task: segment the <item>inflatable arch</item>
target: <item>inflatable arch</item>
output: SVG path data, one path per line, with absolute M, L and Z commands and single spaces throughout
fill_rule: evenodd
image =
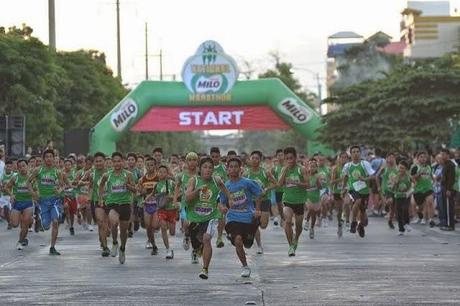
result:
M 255 130 L 286 129 L 294 128 L 308 139 L 308 153 L 326 149 L 315 141 L 317 130 L 322 124 L 319 114 L 302 101 L 278 79 L 268 79 L 237 81 L 238 74 L 236 66 L 231 58 L 227 56 L 216 42 L 208 41 L 201 45 L 196 54 L 186 62 L 182 75 L 183 82 L 175 81 L 143 81 L 118 104 L 90 131 L 90 153 L 99 151 L 109 154 L 116 150 L 116 143 L 125 132 L 132 131 L 188 131 L 226 129 Z

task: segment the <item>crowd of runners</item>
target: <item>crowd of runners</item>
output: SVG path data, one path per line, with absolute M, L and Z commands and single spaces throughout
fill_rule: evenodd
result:
M 277 150 L 274 155 L 269 152 L 254 151 L 247 155 L 229 151 L 224 157 L 216 146 L 206 153 L 189 152 L 183 156 L 175 154 L 165 157 L 161 148 L 156 148 L 149 154 L 113 152 L 109 157 L 100 152 L 88 156 L 71 154 L 65 158 L 58 156 L 55 150 L 47 149 L 39 156 L 15 159 L 6 157 L 0 149 L 0 214 L 8 229 L 19 227 L 19 237 L 15 247 L 20 251 L 29 244 L 27 237 L 29 231 L 41 232 L 51 229 L 50 255 L 61 255 L 56 246 L 60 225 L 74 235 L 77 222 L 82 230 L 91 231 L 97 226 L 101 256 L 118 258 L 121 265 L 126 261 L 126 241 L 143 227 L 146 234 L 146 247 L 152 255 L 158 255 L 158 238 L 164 244 L 166 260 L 174 260 L 174 251 L 170 240 L 179 229 L 183 234 L 183 248 L 190 251 L 192 264 L 203 263 L 199 278 L 207 279 L 213 247 L 222 248 L 227 242 L 232 244 L 242 265 L 241 277 L 249 277 L 251 273 L 247 263 L 245 250 L 256 242 L 257 254 L 263 255 L 263 231 L 270 224 L 284 228 L 287 241 L 287 256 L 295 256 L 300 235 L 305 231 L 310 239 L 315 239 L 315 227 L 328 227 L 331 221 L 336 220 L 338 239 L 347 233 L 365 237 L 369 214 L 388 218 L 388 227 L 400 236 L 410 232 L 413 222 L 451 232 L 460 218 L 460 150 L 452 151 L 443 148 L 437 155 L 422 151 L 411 154 L 403 154 L 376 149 L 369 153 L 359 146 L 351 146 L 348 151 L 340 152 L 335 158 L 328 158 L 320 153 L 308 156 L 299 153 L 292 147 Z

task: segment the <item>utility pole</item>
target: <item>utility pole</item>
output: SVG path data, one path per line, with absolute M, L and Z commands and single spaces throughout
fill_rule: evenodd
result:
M 145 80 L 147 80 L 149 79 L 148 68 L 148 24 L 149 23 L 145 22 Z
M 319 114 L 322 115 L 322 89 L 320 80 L 319 73 L 316 73 L 316 78 L 318 90 L 319 107 Z
M 48 0 L 49 23 L 49 47 L 50 51 L 55 52 L 56 48 L 56 40 L 55 21 L 55 1 L 53 0 Z
M 120 36 L 120 1 L 118 0 L 116 1 L 116 5 L 117 25 L 117 73 L 118 77 L 122 78 L 121 71 L 121 55 Z
M 162 49 L 160 49 L 159 57 L 160 65 L 160 81 L 163 80 L 163 62 Z

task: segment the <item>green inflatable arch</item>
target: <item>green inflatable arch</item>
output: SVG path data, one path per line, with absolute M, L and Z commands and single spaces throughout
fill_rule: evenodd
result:
M 110 154 L 116 150 L 116 142 L 138 121 L 153 107 L 180 107 L 187 109 L 199 106 L 203 107 L 210 106 L 251 106 L 262 105 L 269 106 L 281 119 L 308 139 L 308 153 L 319 151 L 325 152 L 326 148 L 315 141 L 317 130 L 321 125 L 321 120 L 319 115 L 305 103 L 300 100 L 295 94 L 278 79 L 263 79 L 259 80 L 237 81 L 227 96 L 229 101 L 211 101 L 191 102 L 190 94 L 183 82 L 173 81 L 143 81 L 133 90 L 100 121 L 90 132 L 90 150 L 92 154 L 98 151 Z

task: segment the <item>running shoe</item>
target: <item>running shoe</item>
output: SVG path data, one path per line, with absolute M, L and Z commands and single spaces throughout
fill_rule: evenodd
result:
M 273 224 L 276 226 L 278 226 L 279 222 L 279 218 L 277 217 L 276 216 L 273 220 Z
M 166 255 L 166 259 L 173 259 L 174 257 L 174 251 L 171 249 L 167 249 Z
M 395 228 L 395 227 L 392 221 L 390 221 L 392 220 L 388 221 L 388 225 L 390 229 L 394 230 Z
M 121 250 L 121 247 L 120 249 L 119 256 L 119 260 L 120 264 L 124 264 L 126 259 L 125 252 L 125 250 Z
M 306 219 L 304 223 L 304 229 L 303 227 L 304 231 L 308 231 L 309 229 L 309 223 Z
M 191 253 L 191 263 L 193 264 L 197 264 L 199 263 L 196 251 L 194 249 Z
M 75 235 L 75 231 L 73 227 L 70 227 L 69 231 L 71 236 L 74 236 Z
M 16 245 L 17 250 L 23 250 L 22 242 L 18 241 Z
M 151 241 L 147 241 L 145 245 L 145 249 L 152 249 L 153 246 L 152 245 L 150 242 Z
M 206 268 L 202 268 L 202 270 L 199 275 L 200 278 L 206 280 L 208 279 L 208 269 Z
M 337 234 L 338 238 L 341 238 L 343 235 L 343 226 L 344 225 L 340 224 L 338 226 Z
M 109 248 L 108 247 L 104 247 L 106 248 L 103 248 L 102 253 L 101 252 L 102 257 L 108 257 L 110 254 L 111 253 Z
M 351 223 L 350 229 L 350 233 L 356 233 L 356 229 L 358 224 L 356 223 L 358 222 L 354 221 Z
M 413 231 L 412 230 L 412 227 L 408 224 L 407 224 L 404 226 L 406 231 L 409 232 Z
M 426 220 L 424 219 L 422 219 L 420 223 L 422 225 L 426 225 Z
M 190 247 L 190 237 L 186 235 L 184 235 L 183 242 L 183 246 L 184 250 L 186 250 L 187 251 Z
M 251 271 L 249 267 L 247 266 L 243 266 L 242 268 L 241 277 L 245 278 L 249 278 L 251 274 Z
M 134 231 L 130 230 L 128 232 L 128 238 L 133 238 L 133 232 Z
M 20 241 L 23 247 L 28 246 L 28 240 L 29 239 L 25 238 L 21 241 Z
M 158 253 L 158 247 L 155 245 L 153 245 L 152 248 L 151 255 L 157 255 Z
M 219 236 L 216 240 L 216 244 L 217 248 L 220 248 L 224 247 L 224 243 L 222 237 L 223 236 Z
M 288 256 L 291 257 L 295 256 L 295 251 L 293 245 L 290 245 L 289 249 L 288 250 Z
M 262 255 L 264 253 L 263 248 L 262 246 L 258 246 L 256 254 L 257 252 L 258 255 Z
M 363 224 L 360 222 L 357 227 L 357 230 L 360 237 L 363 238 L 365 235 L 365 230 Z
M 298 240 L 293 240 L 293 245 L 292 243 L 294 250 L 295 251 L 296 251 L 298 246 Z
M 135 222 L 134 223 L 134 227 L 133 225 L 134 229 L 134 232 L 137 232 L 138 231 L 140 227 L 140 223 L 137 221 Z
M 403 236 L 404 234 L 404 232 L 402 231 L 398 231 L 398 236 Z
M 87 228 L 90 232 L 93 232 L 94 231 L 94 227 L 92 225 L 88 225 Z
M 312 239 L 314 239 L 314 228 L 312 228 L 314 227 L 310 228 L 309 238 Z
M 50 247 L 49 252 L 50 255 L 62 255 L 54 248 L 56 247 Z
M 429 224 L 430 228 L 432 228 L 436 226 L 435 222 L 432 220 L 430 220 Z
M 111 255 L 112 257 L 116 257 L 118 254 L 118 243 L 112 245 Z

